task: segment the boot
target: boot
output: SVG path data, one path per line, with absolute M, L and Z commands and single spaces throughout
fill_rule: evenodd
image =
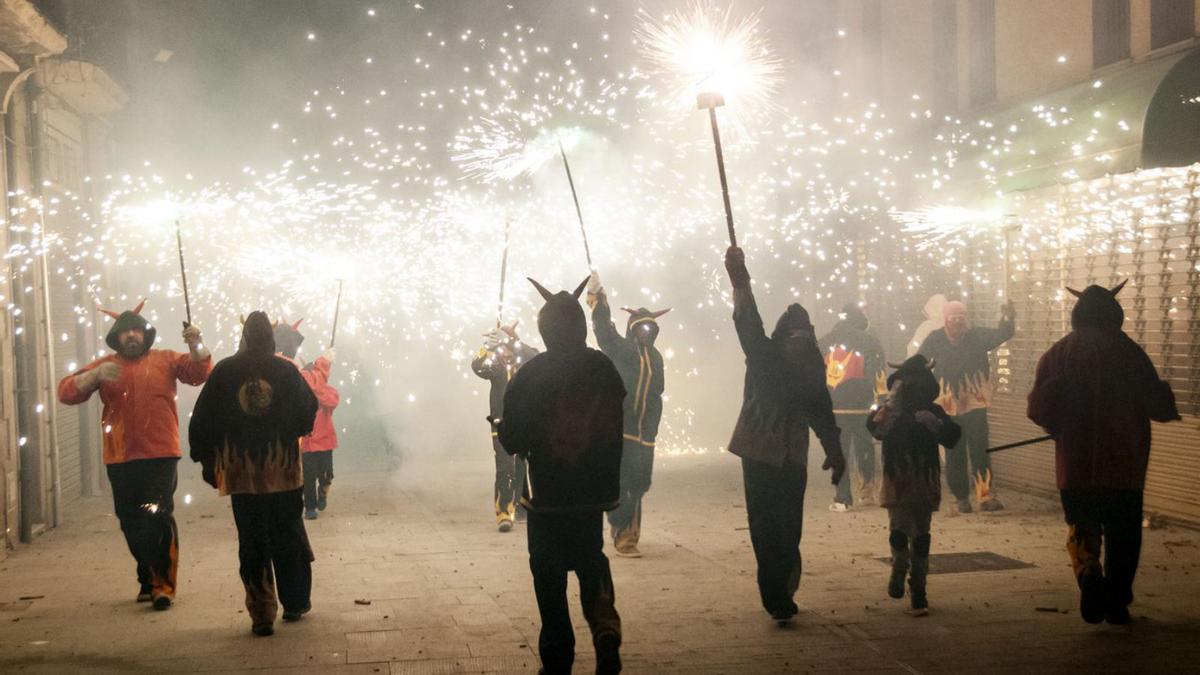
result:
M 904 595 L 904 581 L 910 566 L 910 554 L 908 546 L 907 536 L 902 532 L 893 530 L 889 538 L 892 555 L 892 568 L 887 591 L 889 597 L 900 600 Z
M 1100 561 L 1101 543 L 1101 536 L 1098 529 L 1084 525 L 1070 525 L 1067 549 L 1080 591 L 1080 614 L 1084 621 L 1091 624 L 1096 624 L 1105 620 L 1107 594 L 1103 568 Z
M 928 602 L 926 592 L 926 583 L 929 565 L 930 534 L 923 534 L 914 539 L 909 580 L 911 608 L 908 613 L 912 616 L 924 616 L 928 614 Z

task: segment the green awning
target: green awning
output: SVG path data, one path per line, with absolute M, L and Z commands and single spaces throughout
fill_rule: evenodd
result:
M 960 121 L 940 128 L 939 138 L 953 141 L 956 165 L 972 165 L 958 176 L 982 171 L 990 177 L 985 181 L 970 180 L 946 187 L 955 195 L 1022 191 L 1059 183 L 1067 183 L 1148 168 L 1187 165 L 1200 161 L 1200 48 L 1129 67 L 969 121 Z

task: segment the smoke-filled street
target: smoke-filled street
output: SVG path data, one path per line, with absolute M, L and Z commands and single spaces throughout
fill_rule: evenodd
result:
M 1007 513 L 941 518 L 938 553 L 990 552 L 1032 565 L 1023 569 L 936 574 L 931 594 L 938 612 L 921 622 L 904 617 L 904 603 L 886 598 L 887 566 L 878 540 L 886 533 L 886 514 L 877 507 L 839 515 L 826 510 L 827 486 L 811 480 L 804 540 L 805 567 L 797 598 L 802 612 L 794 626 L 780 630 L 758 607 L 737 462 L 727 455 L 693 462 L 667 461 L 648 503 L 642 559 L 613 559 L 613 575 L 626 632 L 626 668 L 634 673 L 965 672 L 983 660 L 991 672 L 1187 672 L 1195 659 L 1197 608 L 1186 599 L 1200 594 L 1200 539 L 1194 531 L 1147 530 L 1133 627 L 1082 631 L 1062 549 L 1064 537 L 1058 504 L 1035 498 L 1014 499 Z M 6 602 L 0 606 L 0 669 L 51 672 L 251 671 L 256 672 L 447 673 L 531 672 L 536 669 L 537 612 L 528 575 L 524 531 L 500 534 L 488 525 L 489 461 L 446 462 L 418 479 L 377 471 L 349 471 L 337 480 L 336 502 L 308 528 L 315 553 L 313 611 L 304 621 L 280 627 L 273 641 L 258 640 L 245 629 L 241 585 L 234 574 L 237 546 L 226 502 L 207 495 L 196 476 L 184 477 L 179 493 L 200 493 L 190 505 L 179 507 L 182 586 L 176 608 L 165 614 L 132 603 L 101 579 L 121 578 L 128 560 L 109 506 L 97 498 L 77 521 L 48 537 L 38 548 L 0 564 Z M 572 610 L 579 642 L 587 644 L 587 631 L 577 607 Z M 160 636 L 151 650 L 134 647 L 146 635 Z M 591 670 L 583 654 L 576 668 Z

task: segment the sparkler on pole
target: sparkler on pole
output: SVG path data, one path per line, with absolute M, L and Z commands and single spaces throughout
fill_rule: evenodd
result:
M 568 160 L 561 142 L 559 142 L 559 148 L 571 191 L 580 226 L 585 252 L 587 263 L 589 270 L 593 269 L 592 259 L 590 253 L 590 248 L 578 198 Z
M 721 141 L 717 117 L 716 108 L 725 105 L 724 97 L 717 93 L 707 92 L 697 95 L 697 108 L 708 110 L 713 137 L 727 225 L 728 236 L 732 247 L 737 247 L 736 236 L 725 168 Z
M 330 348 L 333 348 L 336 338 L 337 325 L 340 311 L 340 303 L 344 280 L 338 278 L 338 292 L 335 304 L 335 312 L 332 327 L 330 344 Z
M 185 304 L 186 320 L 183 325 L 184 328 L 190 327 L 192 320 L 190 306 L 190 300 L 182 244 L 180 220 L 176 217 L 175 222 L 175 228 L 180 266 Z
M 505 240 L 502 258 L 500 277 L 500 281 L 498 307 L 496 325 L 497 330 L 502 326 L 507 266 L 507 261 L 509 249 L 511 228 L 512 221 L 511 217 L 506 220 L 505 231 Z

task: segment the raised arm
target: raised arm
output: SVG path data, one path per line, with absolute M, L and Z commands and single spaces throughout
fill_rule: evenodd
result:
M 612 320 L 611 308 L 608 302 L 606 293 L 603 287 L 599 287 L 595 294 L 596 301 L 592 311 L 593 327 L 599 349 L 611 358 L 615 358 L 620 352 L 633 351 L 632 346 L 621 336 Z
M 1015 335 L 1015 309 L 1012 302 L 1008 301 L 1001 307 L 1001 318 L 996 328 L 989 328 L 985 327 L 971 328 L 977 339 L 983 344 L 985 350 L 991 351 L 1002 345 Z
M 769 338 L 766 334 L 751 288 L 750 276 L 745 264 L 744 251 L 738 247 L 731 247 L 726 251 L 725 264 L 733 290 L 734 310 L 733 317 L 738 337 L 744 353 L 748 357 L 761 351 L 769 345 Z
M 192 386 L 197 386 L 204 384 L 212 370 L 213 366 L 211 354 L 203 344 L 200 329 L 193 325 L 189 325 L 184 328 L 182 336 L 189 349 L 188 354 L 180 354 L 173 360 L 173 367 L 175 376 L 179 381 Z

